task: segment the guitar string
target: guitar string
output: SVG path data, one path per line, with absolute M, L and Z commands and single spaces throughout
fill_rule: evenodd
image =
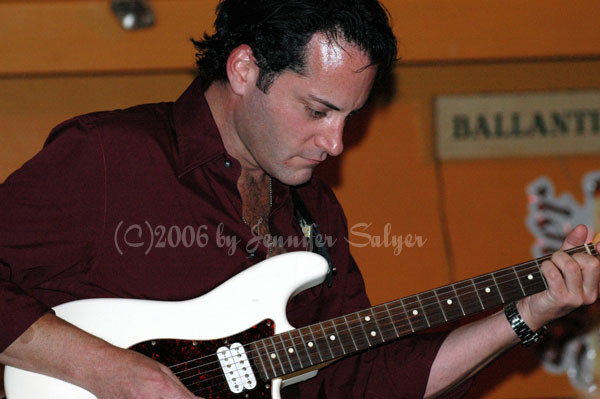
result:
M 210 393 L 215 394 L 220 392 L 229 391 L 228 385 L 227 384 L 223 377 L 219 375 L 218 377 L 214 377 L 211 379 L 218 378 L 222 378 L 220 382 L 216 384 L 212 384 L 207 387 L 197 387 L 200 388 L 191 392 L 195 393 L 202 393 L 204 389 L 210 389 Z M 193 382 L 185 385 L 190 388 L 203 382 L 208 382 L 204 380 L 197 382 Z M 289 368 L 287 369 L 292 369 L 292 365 L 284 360 L 283 366 Z M 215 390 L 216 387 L 222 387 L 224 388 L 216 392 Z M 389 323 L 387 326 L 382 326 L 382 328 L 390 327 Z M 520 289 L 515 289 L 516 292 L 520 291 Z M 302 360 L 299 360 L 299 363 L 302 364 Z M 366 342 L 369 340 L 363 340 Z M 214 371 L 219 370 L 218 368 Z M 406 330 L 409 332 L 411 330 Z M 356 327 L 359 328 L 361 327 Z
M 293 371 L 294 367 L 292 366 L 294 365 L 289 362 L 285 361 L 285 357 L 284 360 L 284 362 L 281 362 L 280 365 L 282 365 Z M 389 328 L 389 324 L 384 324 L 383 327 L 385 328 Z M 299 357 L 299 362 L 301 367 L 303 367 L 302 362 L 302 361 Z M 331 321 L 333 321 L 333 324 L 335 324 L 335 319 Z M 514 289 L 518 292 L 520 290 L 516 289 Z M 284 342 L 284 347 L 286 344 L 286 342 Z M 383 339 L 382 342 L 386 340 L 384 339 Z M 409 332 L 410 332 L 410 330 L 406 330 Z M 388 330 L 385 331 L 389 332 Z
M 189 360 L 189 361 L 170 366 L 172 368 L 174 368 L 181 365 L 182 364 L 188 364 L 188 366 L 190 362 L 199 361 L 203 360 L 207 357 L 213 356 L 215 355 L 209 355 L 207 356 L 202 358 L 194 359 Z M 433 306 L 440 305 L 439 301 L 434 301 L 433 303 L 424 305 L 425 307 L 429 307 Z M 512 283 L 516 280 L 518 279 L 515 278 L 511 278 L 510 280 L 506 281 L 502 281 L 501 284 L 505 284 Z M 500 271 L 495 273 L 496 275 L 500 272 L 510 273 L 512 277 L 513 271 L 504 269 Z M 416 298 L 416 294 L 415 296 L 405 298 L 406 303 L 407 302 L 412 299 L 414 303 L 414 298 Z M 529 265 L 527 266 L 532 267 L 534 266 L 531 261 L 523 264 L 521 265 Z M 479 280 L 482 277 L 486 277 L 488 281 L 490 278 L 486 276 L 480 276 Z M 394 310 L 398 307 L 397 306 L 390 308 L 390 310 Z M 363 326 L 355 326 L 357 327 L 352 327 L 349 329 L 356 328 L 360 328 Z M 496 276 L 500 279 L 504 276 L 498 275 Z M 467 295 L 464 295 L 459 294 L 458 297 L 463 297 Z M 459 291 L 460 290 L 466 287 L 458 287 Z M 401 302 L 400 300 L 389 303 L 391 304 L 395 302 Z M 470 296 L 472 296 L 471 290 L 468 294 Z M 203 366 L 211 365 L 209 364 L 211 363 L 207 364 L 203 364 Z M 386 313 L 382 309 L 381 313 Z M 247 344 L 243 346 L 249 346 L 249 344 Z M 408 318 L 406 318 L 405 321 L 408 321 Z M 512 267 L 507 268 L 511 270 Z M 518 265 L 513 266 L 516 267 L 520 265 Z M 519 271 L 523 272 L 523 269 Z M 429 298 L 424 298 L 426 299 L 430 299 L 431 297 Z M 249 351 L 252 353 L 253 351 L 254 350 Z M 478 278 L 477 277 L 473 279 L 473 280 Z M 480 285 L 481 281 L 478 282 Z M 181 370 L 183 371 L 181 372 L 185 371 L 187 370 Z M 317 323 L 315 324 L 319 324 L 321 323 Z M 402 306 L 401 303 L 400 306 Z M 212 362 L 215 363 L 217 362 Z M 194 369 L 196 368 L 191 368 Z M 191 369 L 186 369 L 189 370 Z
M 387 306 L 392 314 L 392 318 L 397 319 L 398 314 L 402 316 L 402 320 L 399 321 L 395 324 L 401 324 L 402 322 L 406 325 L 399 327 L 408 327 L 407 323 L 409 319 L 405 317 L 404 309 L 399 313 L 394 312 L 397 311 L 401 305 L 399 306 L 392 306 L 394 307 Z M 425 310 L 432 307 L 436 307 L 438 312 L 437 316 L 439 317 L 443 314 L 440 312 L 441 308 L 439 301 L 435 301 L 432 303 L 426 303 L 421 307 Z M 387 323 L 385 319 L 381 319 L 379 325 L 387 332 L 391 331 L 390 326 L 394 329 L 394 324 Z M 353 329 L 358 329 L 363 328 L 364 333 L 364 329 L 362 325 L 356 325 L 354 326 L 350 326 L 350 328 L 345 328 L 339 335 L 343 336 L 349 332 Z M 210 366 L 210 363 L 206 363 L 199 366 L 186 369 L 176 373 L 179 374 L 185 372 L 189 372 L 198 368 Z M 289 362 L 287 362 L 284 357 L 283 361 L 280 359 L 279 361 L 285 368 L 286 366 L 293 371 L 293 366 L 291 366 Z M 499 286 L 504 284 L 513 283 L 518 279 L 513 278 L 506 281 L 502 281 L 498 284 Z M 470 297 L 474 297 L 472 290 L 467 294 L 458 294 L 458 297 L 464 297 L 468 296 Z M 292 340 L 289 338 L 284 338 L 283 341 L 284 341 L 283 345 L 286 346 L 288 342 L 292 344 Z M 376 318 L 378 313 L 382 314 L 387 312 L 387 310 L 381 310 L 380 312 L 374 313 Z M 443 321 L 440 317 L 439 319 L 433 320 L 435 325 L 439 320 L 439 323 Z M 520 287 L 515 286 L 514 292 L 520 292 Z M 337 326 L 336 319 L 328 320 Z M 207 370 L 206 373 L 216 370 L 220 370 L 220 368 L 214 368 L 216 369 Z M 412 329 L 409 328 L 404 331 L 411 333 Z M 459 292 L 466 287 L 458 287 Z M 193 360 L 187 361 L 188 365 L 196 359 L 191 359 Z M 257 351 L 253 350 L 248 351 L 251 354 Z M 181 380 L 196 377 L 194 376 L 190 376 L 192 377 L 187 377 Z M 509 294 L 513 292 L 505 291 L 505 294 Z M 434 298 L 432 297 L 423 299 L 425 300 Z M 528 284 L 526 288 L 530 288 L 530 284 Z M 210 355 L 207 357 L 214 356 L 215 355 Z M 498 275 L 499 279 L 502 277 Z M 489 282 L 492 280 L 488 278 Z M 211 364 L 217 363 L 216 361 Z M 326 328 L 331 328 L 330 326 Z M 319 337 L 322 339 L 324 337 Z M 358 343 L 363 343 L 362 341 Z M 248 344 L 244 346 L 251 345 Z M 406 298 L 407 300 L 410 298 Z M 306 335 L 305 333 L 302 335 Z M 266 338 L 268 339 L 272 337 Z M 367 342 L 367 340 L 364 341 Z M 170 366 L 175 367 L 176 366 Z
M 383 329 L 381 334 L 385 335 L 383 331 L 388 332 L 392 332 L 394 328 L 394 325 L 381 320 L 384 323 L 380 323 L 380 327 Z M 283 357 L 283 361 L 280 357 L 279 361 L 283 369 L 287 368 L 291 370 L 290 372 L 294 370 L 293 364 L 287 361 Z M 362 328 L 362 326 L 354 326 L 339 333 L 340 337 L 349 337 L 348 330 Z M 362 346 L 362 349 L 366 348 L 365 343 L 368 344 L 368 339 L 364 339 L 357 342 L 357 346 Z M 199 383 L 204 383 L 216 378 L 223 377 L 221 375 L 211 378 L 205 378 Z M 207 371 L 203 374 L 205 375 L 211 372 L 216 372 L 222 370 L 219 368 L 215 368 Z M 199 376 L 196 373 L 195 375 L 187 377 L 181 379 L 182 381 Z M 190 368 L 179 373 L 185 372 L 189 372 L 199 368 L 200 367 Z M 291 342 L 291 339 L 284 339 L 284 346 L 286 345 L 286 341 Z M 406 331 L 401 331 L 410 333 L 412 329 L 406 329 Z M 519 293 L 520 289 L 515 288 L 514 291 Z M 423 305 L 425 306 L 432 306 L 437 304 L 433 304 Z M 299 357 L 299 362 L 302 367 L 302 361 Z M 397 310 L 397 306 L 396 309 L 390 309 L 390 311 Z M 392 316 L 398 316 L 399 313 L 397 313 Z M 404 321 L 408 321 L 408 319 L 404 318 Z M 250 353 L 255 352 L 254 350 L 251 350 Z M 196 385 L 193 383 L 188 386 Z M 334 319 L 330 321 L 335 323 Z M 474 296 L 471 293 L 470 296 Z M 443 321 L 440 318 L 439 321 Z M 383 313 L 384 311 L 378 312 Z M 401 314 L 404 315 L 403 311 Z M 322 340 L 324 337 L 321 337 Z M 363 328 L 363 332 L 365 332 Z
M 549 259 L 551 256 L 546 256 L 530 261 L 507 268 L 501 270 L 492 274 L 494 274 L 499 280 L 505 276 L 498 274 L 501 273 L 513 275 L 517 272 L 516 268 L 520 266 L 526 265 L 528 267 L 535 267 L 539 272 L 539 266 L 537 262 L 543 262 L 545 259 Z M 386 322 L 385 318 L 381 320 L 377 325 L 381 328 L 385 329 L 386 332 L 391 332 L 390 326 L 395 330 L 393 322 L 394 316 L 398 316 L 398 314 L 394 314 L 396 315 L 392 315 L 392 324 Z M 294 368 L 292 362 L 286 361 L 284 357 L 283 360 L 280 357 L 279 360 L 280 366 L 285 366 L 281 369 L 285 371 L 285 367 L 293 371 Z M 183 364 L 188 364 L 191 362 L 198 361 L 216 355 L 212 354 L 214 355 L 209 355 L 202 358 L 194 359 L 184 362 L 169 367 L 172 368 L 179 366 Z M 352 329 L 363 328 L 364 329 L 362 325 L 358 326 L 353 326 L 355 327 L 350 326 L 344 330 L 343 329 L 341 334 L 337 334 L 343 337 L 346 333 L 346 336 Z M 474 289 L 470 289 L 468 294 L 459 294 L 457 291 L 457 295 L 453 295 L 452 298 L 456 297 L 458 299 L 466 297 L 466 296 L 473 297 Z M 501 281 L 500 284 L 495 284 L 498 285 L 513 283 L 516 281 L 515 280 L 522 284 L 517 274 L 517 278 L 512 277 L 508 280 Z M 321 323 L 317 323 L 313 325 L 305 327 L 306 328 L 314 326 L 320 324 L 330 322 L 331 324 L 330 326 L 325 328 L 331 328 L 331 326 L 337 326 L 335 319 L 331 319 Z M 434 306 L 439 306 L 440 311 L 442 308 L 441 303 L 437 300 L 433 300 L 435 302 L 421 306 L 422 308 Z M 189 372 L 190 370 L 194 370 L 203 367 L 209 366 L 212 363 L 208 363 L 200 366 L 184 370 L 177 373 Z M 287 344 L 288 340 L 293 346 L 293 337 L 289 336 L 292 338 L 282 338 L 284 349 Z M 390 314 L 394 310 L 398 310 L 398 306 L 392 307 L 391 309 L 388 305 L 388 310 L 383 310 L 379 312 L 380 314 L 385 313 L 389 310 Z M 521 289 L 521 285 L 515 285 L 514 292 L 504 292 L 506 296 L 508 294 L 512 294 L 515 292 L 519 292 Z M 489 277 L 491 274 L 487 274 L 489 275 L 479 276 L 480 281 L 484 277 L 491 281 Z M 221 368 L 214 368 L 214 369 L 206 371 L 207 374 L 213 371 L 219 371 Z M 463 280 L 465 281 L 458 282 L 445 287 L 439 287 L 444 288 L 463 282 L 467 282 L 469 280 Z M 413 296 L 405 298 L 406 301 L 412 298 L 417 298 L 418 294 Z M 468 287 L 455 287 L 455 289 L 460 290 L 467 288 Z M 382 304 L 369 309 L 372 310 L 378 307 L 385 306 Z M 405 323 L 410 319 L 402 317 L 405 319 L 400 321 Z M 529 273 L 522 270 L 517 270 L 523 274 Z M 405 331 L 409 333 L 412 332 L 412 327 Z M 443 314 L 443 309 L 442 312 L 437 312 L 438 317 Z M 300 365 L 302 366 L 302 360 L 298 355 Z M 398 300 L 390 303 L 399 302 L 402 307 L 401 301 L 402 300 Z M 184 378 L 186 379 L 196 377 L 198 376 L 196 375 L 189 377 Z M 523 281 L 529 286 L 530 281 Z M 249 353 L 252 354 L 256 350 L 250 350 Z M 276 346 L 273 348 L 275 351 L 279 351 Z M 429 296 L 429 298 L 425 298 L 425 300 L 434 298 Z M 325 339 L 324 334 L 320 339 Z M 476 277 L 470 280 L 476 280 L 478 277 Z M 375 312 L 371 313 L 377 317 Z M 246 344 L 245 347 L 246 347 L 252 344 Z M 574 248 L 571 252 L 576 252 Z M 444 322 L 440 318 L 438 321 Z M 368 339 L 363 341 L 368 343 Z M 580 247 L 585 249 L 585 246 Z M 533 262 L 537 263 L 534 266 Z M 435 320 L 434 323 L 438 323 Z M 407 328 L 407 325 L 403 326 Z M 218 362 L 212 362 L 213 364 Z M 362 341 L 359 343 L 364 343 Z M 203 380 L 204 383 L 206 380 Z M 462 313 L 462 311 L 458 314 Z M 365 310 L 361 311 L 364 312 Z M 257 355 L 260 356 L 260 354 Z M 434 291 L 436 290 L 431 290 Z M 357 316 L 358 318 L 358 313 Z M 396 323 L 399 324 L 401 323 Z M 282 334 L 277 334 L 280 335 Z M 268 337 L 271 338 L 273 337 Z M 383 331 L 382 332 L 383 335 Z
M 387 303 L 390 312 L 396 310 L 407 305 L 417 304 L 416 295 L 407 297 L 402 300 L 398 300 Z M 189 367 L 189 363 L 199 361 L 205 360 L 207 357 L 216 356 L 215 353 L 204 357 L 193 359 L 173 365 L 169 366 L 172 369 L 182 365 L 185 365 Z M 440 302 L 436 300 L 433 302 L 427 302 L 422 305 L 416 305 L 420 308 L 432 310 L 430 308 L 440 306 Z M 451 297 L 460 299 L 468 296 L 473 297 L 474 295 L 474 290 L 470 290 L 468 293 L 455 295 Z M 512 270 L 510 273 L 512 279 L 502 281 L 498 284 L 499 286 L 511 283 L 518 279 L 515 279 Z M 300 329 L 308 328 L 334 320 L 336 319 L 333 319 L 301 328 Z M 385 309 L 372 314 L 376 317 L 387 312 Z M 196 367 L 188 368 L 179 372 L 175 372 L 176 376 L 179 373 L 195 369 Z M 381 304 L 360 312 L 364 312 L 385 305 Z M 362 326 L 357 326 L 344 329 L 347 330 L 362 328 Z M 426 298 L 422 298 L 422 301 L 427 301 L 434 298 L 433 296 Z M 245 349 L 253 343 L 243 345 L 244 349 Z M 492 282 L 491 278 L 487 278 L 486 282 Z M 466 287 L 458 287 L 458 290 L 462 290 Z M 201 365 L 205 366 L 212 363 L 204 363 Z M 497 276 L 499 280 L 504 276 Z M 481 284 L 482 281 L 478 281 L 477 284 Z M 249 350 L 250 354 L 255 350 Z M 277 336 L 270 336 L 266 339 Z M 216 361 L 211 364 L 219 363 Z M 408 317 L 404 320 L 408 321 Z M 402 304 L 404 301 L 404 306 Z
M 505 276 L 497 274 L 502 272 L 507 274 L 505 275 L 511 275 L 511 280 L 503 280 L 500 285 L 505 284 L 512 283 L 517 280 L 514 276 L 514 272 L 511 270 L 504 270 L 504 269 L 494 273 L 500 279 Z M 414 294 L 416 295 L 409 296 L 405 298 L 389 302 L 388 305 L 393 304 L 400 303 L 400 306 L 402 306 L 401 302 L 407 303 L 411 298 L 412 300 L 411 304 L 417 302 L 416 297 L 421 294 Z M 191 362 L 204 360 L 207 356 L 216 356 L 213 354 L 202 357 L 193 359 L 173 365 L 168 367 L 173 368 L 183 365 L 187 365 Z M 493 282 L 491 277 L 487 277 L 490 275 L 484 275 L 476 277 L 470 280 L 480 280 L 476 282 L 479 286 L 483 282 Z M 529 267 L 537 268 L 537 265 L 531 264 L 527 264 L 528 268 Z M 433 306 L 438 303 L 434 303 L 426 306 Z M 467 296 L 467 294 L 463 295 L 459 295 L 459 297 L 463 297 Z M 244 348 L 250 345 L 251 344 L 245 344 Z M 449 286 L 437 288 L 439 289 L 444 288 Z M 316 323 L 310 326 L 316 325 L 320 323 Z M 463 281 L 455 283 L 456 285 Z M 459 287 L 460 290 L 464 287 Z M 303 327 L 308 328 L 309 326 Z M 485 280 L 481 280 L 485 278 Z M 325 321 L 321 323 L 327 322 Z M 397 308 L 398 306 L 394 307 Z
M 198 393 L 202 394 L 203 390 L 208 388 L 212 394 L 228 391 L 230 390 L 227 383 L 223 377 L 219 375 L 208 380 L 213 380 L 216 378 L 220 378 L 220 380 L 217 384 L 213 384 L 207 387 L 198 387 L 199 389 L 193 391 L 190 389 L 194 394 Z M 293 364 L 285 360 L 285 358 L 279 358 L 280 367 L 285 370 L 286 368 L 293 371 Z M 387 323 L 380 324 L 381 329 L 390 332 L 394 331 L 393 328 L 393 324 Z M 367 339 L 357 341 L 355 345 L 361 346 L 361 342 L 363 344 L 360 350 L 368 348 L 369 340 Z M 209 382 L 207 380 L 203 380 L 198 382 L 192 382 L 185 385 L 189 388 L 204 382 Z M 344 332 L 340 332 L 340 337 L 346 335 L 346 339 L 350 334 L 344 334 Z M 521 289 L 516 287 L 512 292 L 517 292 L 521 291 Z M 213 389 L 217 387 L 223 387 L 223 389 L 216 391 Z M 302 363 L 302 359 L 299 358 L 298 363 L 303 367 Z M 379 340 L 379 343 L 384 343 L 385 341 L 383 338 Z M 362 326 L 356 326 L 350 328 L 362 328 Z M 286 346 L 286 341 L 289 339 L 284 339 L 284 346 Z M 407 329 L 406 332 L 410 333 L 412 329 Z M 334 323 L 336 319 L 332 319 L 331 322 Z M 219 371 L 219 369 L 214 369 L 211 371 Z M 514 283 L 515 279 L 511 280 L 513 281 L 508 281 Z M 386 336 L 385 334 L 382 330 L 382 335 Z M 340 343 L 340 346 L 343 347 L 343 344 Z M 366 331 L 362 330 L 366 335 Z M 509 294 L 508 291 L 504 293 Z M 378 313 L 385 313 L 382 311 Z M 404 321 L 409 320 L 405 318 Z M 532 284 L 528 284 L 529 287 Z M 323 336 L 322 339 L 326 339 Z M 502 285 L 503 283 L 497 284 Z

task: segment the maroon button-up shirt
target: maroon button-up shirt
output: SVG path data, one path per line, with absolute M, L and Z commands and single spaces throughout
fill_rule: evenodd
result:
M 232 276 L 265 258 L 266 248 L 241 219 L 242 205 L 236 184 L 241 166 L 227 154 L 205 99 L 201 82 L 195 81 L 176 102 L 144 105 L 125 110 L 89 114 L 64 122 L 53 130 L 42 151 L 13 174 L 0 187 L 0 351 L 4 349 L 28 327 L 53 306 L 72 300 L 95 297 L 147 298 L 161 300 L 184 300 L 202 295 Z M 339 362 L 320 372 L 319 377 L 283 392 L 289 397 L 365 398 L 422 398 L 432 362 L 444 336 L 437 335 L 408 338 Z M 328 249 L 337 270 L 331 289 L 322 285 L 301 293 L 288 304 L 288 318 L 293 325 L 300 327 L 370 306 L 361 275 L 349 252 L 345 217 L 332 191 L 317 177 L 298 191 L 324 234 L 336 240 Z M 273 204 L 270 219 L 271 233 L 283 237 L 302 237 L 287 187 L 273 180 Z M 291 246 L 289 251 L 306 249 Z

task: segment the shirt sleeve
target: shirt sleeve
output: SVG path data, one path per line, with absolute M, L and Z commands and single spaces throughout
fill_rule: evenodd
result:
M 0 186 L 0 327 L 0 352 L 6 348 L 43 314 L 50 311 L 55 304 L 44 300 L 45 292 L 53 291 L 52 297 L 56 299 L 58 287 L 53 281 L 67 281 L 69 276 L 82 271 L 91 260 L 95 242 L 101 232 L 104 203 L 104 179 L 102 150 L 98 135 L 89 132 L 80 120 L 71 120 L 60 125 L 52 131 L 42 151 L 11 175 Z M 72 300 L 72 294 L 64 293 L 65 300 Z
M 432 364 L 441 345 L 448 333 L 442 333 L 412 335 L 344 359 L 322 369 L 314 379 L 288 388 L 283 397 L 290 398 L 401 398 L 414 399 L 423 397 Z M 311 209 L 319 209 L 319 215 L 313 215 L 320 225 L 321 234 L 330 235 L 336 238 L 335 244 L 328 248 L 332 260 L 338 271 L 333 280 L 332 289 L 322 288 L 320 297 L 324 298 L 321 303 L 319 319 L 327 319 L 361 310 L 371 306 L 366 293 L 363 279 L 358 267 L 350 253 L 347 237 L 347 223 L 342 210 L 333 193 L 326 186 L 320 189 L 328 194 L 319 200 L 320 207 L 311 206 L 309 193 L 307 204 Z M 441 397 L 450 399 L 463 397 L 470 386 L 470 380 L 459 385 Z

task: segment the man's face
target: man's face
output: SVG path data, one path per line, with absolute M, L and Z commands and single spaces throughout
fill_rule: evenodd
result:
M 266 94 L 256 87 L 246 95 L 234 112 L 235 129 L 245 149 L 242 162 L 253 168 L 259 168 L 280 181 L 290 185 L 298 185 L 309 180 L 316 166 L 329 155 L 336 156 L 343 151 L 342 135 L 347 116 L 363 106 L 367 99 L 376 73 L 376 67 L 365 68 L 370 62 L 369 57 L 353 45 L 346 42 L 332 43 L 317 33 L 307 45 L 305 74 L 301 75 L 291 71 L 285 71 L 275 79 Z

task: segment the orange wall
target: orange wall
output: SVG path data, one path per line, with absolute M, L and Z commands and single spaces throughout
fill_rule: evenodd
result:
M 532 239 L 523 222 L 526 214 L 525 186 L 543 173 L 553 180 L 559 191 L 568 190 L 578 196 L 580 178 L 586 171 L 599 169 L 598 156 L 439 162 L 433 156 L 433 100 L 438 94 L 588 88 L 600 88 L 600 1 L 584 0 L 567 3 L 556 0 L 513 1 L 509 0 L 387 0 L 405 62 L 395 70 L 396 88 L 389 105 L 372 107 L 352 121 L 346 134 L 346 154 L 329 162 L 318 172 L 329 179 L 345 208 L 350 226 L 366 223 L 368 233 L 382 238 L 386 224 L 394 236 L 422 236 L 424 247 L 405 247 L 396 255 L 393 247 L 353 247 L 353 252 L 365 276 L 368 292 L 374 302 L 389 300 L 529 259 Z M 152 30 L 124 33 L 110 15 L 107 1 L 78 0 L 62 1 L 0 1 L 0 37 L 11 38 L 0 43 L 0 181 L 38 150 L 51 127 L 68 117 L 93 110 L 123 107 L 143 102 L 175 99 L 192 78 L 193 51 L 188 39 L 210 29 L 215 1 L 153 0 L 158 23 Z M 532 353 L 518 348 L 484 372 L 470 397 L 505 398 L 535 398 L 568 397 L 576 394 L 564 376 L 554 377 L 539 368 Z M 364 244 L 364 236 L 349 236 L 357 244 Z
M 137 71 L 188 68 L 193 64 L 193 51 L 187 40 L 192 36 L 198 36 L 202 31 L 211 29 L 216 0 L 152 0 L 157 16 L 157 24 L 153 29 L 137 32 L 124 32 L 111 15 L 108 0 L 33 1 L 0 0 L 0 37 L 11 39 L 0 41 L 0 74 L 45 73 L 84 71 Z M 383 0 L 393 17 L 394 28 L 400 39 L 400 53 L 406 62 L 545 57 L 600 55 L 600 35 L 597 22 L 600 18 L 600 3 L 596 0 L 582 0 L 567 2 L 560 0 Z

